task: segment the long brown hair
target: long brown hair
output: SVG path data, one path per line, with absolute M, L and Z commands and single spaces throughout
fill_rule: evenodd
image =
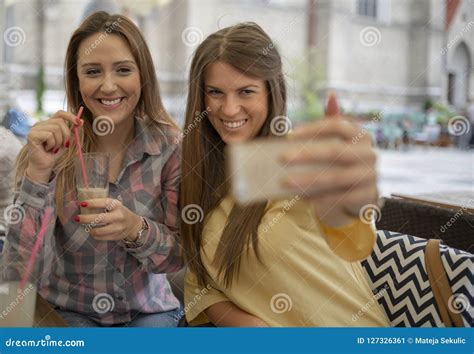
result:
M 89 16 L 72 35 L 66 53 L 64 78 L 68 109 L 75 114 L 81 105 L 85 108 L 82 117 L 84 125 L 80 131 L 81 144 L 85 152 L 96 151 L 97 138 L 92 129 L 93 118 L 92 114 L 87 108 L 84 103 L 79 90 L 79 79 L 77 75 L 77 69 L 78 51 L 81 43 L 91 35 L 101 33 L 99 40 L 105 40 L 107 36 L 113 34 L 118 35 L 125 39 L 129 45 L 139 70 L 141 86 L 141 94 L 136 109 L 135 115 L 142 117 L 147 122 L 149 127 L 158 131 L 163 124 L 176 127 L 175 123 L 165 110 L 161 100 L 158 83 L 151 55 L 147 45 L 139 29 L 127 17 L 120 15 L 111 15 L 103 11 L 98 11 Z M 58 160 L 54 169 L 57 179 L 55 194 L 55 199 L 59 217 L 63 218 L 63 203 L 65 193 L 74 190 L 75 183 L 74 170 L 74 163 L 76 155 L 76 144 L 72 144 L 68 151 Z M 17 160 L 16 185 L 18 186 L 24 174 L 28 164 L 28 147 L 24 146 Z M 86 47 L 86 55 L 88 50 L 93 50 Z
M 210 64 L 220 61 L 230 65 L 245 75 L 265 81 L 268 92 L 268 116 L 258 136 L 272 135 L 270 125 L 272 118 L 286 114 L 286 88 L 282 70 L 282 63 L 280 55 L 268 35 L 256 23 L 242 23 L 237 25 L 219 30 L 208 37 L 199 45 L 192 61 L 189 79 L 189 91 L 186 111 L 185 132 L 183 144 L 182 180 L 180 202 L 182 208 L 188 205 L 195 204 L 201 207 L 205 216 L 209 215 L 228 193 L 228 187 L 225 173 L 224 142 L 206 117 L 204 81 L 206 70 Z M 228 218 L 213 262 L 217 266 L 226 286 L 230 287 L 239 270 L 243 250 L 252 247 L 259 259 L 257 229 L 265 210 L 266 202 L 249 206 L 234 206 Z M 206 219 L 201 223 L 182 223 L 182 237 L 185 259 L 192 272 L 196 274 L 200 285 L 205 285 L 207 273 L 203 265 L 200 252 L 202 245 L 202 231 Z M 204 115 L 204 119 L 196 120 L 196 112 Z

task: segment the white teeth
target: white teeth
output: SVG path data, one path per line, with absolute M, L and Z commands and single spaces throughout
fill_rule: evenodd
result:
M 237 122 L 230 122 L 222 120 L 223 123 L 226 127 L 236 129 L 234 128 L 238 128 L 245 124 L 247 121 L 247 119 L 242 120 Z
M 114 100 L 110 100 L 100 99 L 100 101 L 101 103 L 107 105 L 114 105 L 120 103 L 122 99 L 120 98 L 118 98 Z

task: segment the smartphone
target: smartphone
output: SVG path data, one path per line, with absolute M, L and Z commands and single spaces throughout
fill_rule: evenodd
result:
M 302 151 L 314 148 L 336 138 L 327 138 L 322 141 L 317 141 L 313 139 L 299 139 L 288 137 L 280 138 L 260 138 L 247 142 L 231 144 L 226 147 L 227 173 L 230 180 L 231 192 L 236 201 L 241 204 L 249 204 L 262 201 L 291 199 L 298 193 L 283 187 L 282 182 L 291 175 L 323 172 L 329 166 L 325 164 L 316 165 L 313 163 L 309 164 L 287 165 L 280 158 L 286 152 L 296 150 Z

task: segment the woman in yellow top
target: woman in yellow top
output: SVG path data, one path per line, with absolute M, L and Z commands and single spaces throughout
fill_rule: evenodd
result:
M 371 227 L 358 219 L 360 209 L 377 199 L 375 161 L 370 138 L 360 128 L 338 116 L 337 105 L 333 97 L 328 109 L 334 117 L 307 125 L 295 131 L 295 137 L 321 139 L 328 137 L 337 137 L 304 154 L 290 151 L 281 159 L 286 163 L 327 163 L 329 167 L 319 174 L 292 176 L 283 187 L 294 191 L 295 197 L 285 201 L 274 201 L 239 207 L 230 196 L 225 171 L 224 147 L 229 144 L 272 135 L 271 123 L 273 118 L 286 115 L 286 90 L 280 55 L 268 35 L 255 23 L 243 23 L 216 32 L 203 41 L 196 51 L 191 66 L 183 148 L 181 207 L 199 206 L 205 215 L 202 222 L 183 222 L 182 233 L 185 257 L 188 267 L 185 282 L 185 311 L 188 322 L 193 325 L 211 322 L 217 326 L 387 326 L 388 322 L 365 280 L 359 263 L 343 260 L 360 258 L 358 247 L 368 243 L 373 247 L 374 233 Z M 321 192 L 306 193 L 316 185 Z M 355 136 L 358 143 L 351 143 Z

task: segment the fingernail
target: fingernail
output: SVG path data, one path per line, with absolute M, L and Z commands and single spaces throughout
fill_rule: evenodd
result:
M 64 145 L 65 148 L 69 148 L 70 144 L 70 140 L 67 140 Z
M 79 216 L 75 216 L 74 219 L 74 221 L 79 223 L 80 221 L 80 217 Z
M 80 205 L 82 207 L 87 207 L 88 205 L 88 203 L 86 202 L 81 202 Z
M 59 149 L 59 148 L 55 149 L 53 152 L 54 154 L 58 153 Z
M 77 120 L 76 118 L 75 125 L 80 126 L 81 124 L 81 119 L 78 118 Z

